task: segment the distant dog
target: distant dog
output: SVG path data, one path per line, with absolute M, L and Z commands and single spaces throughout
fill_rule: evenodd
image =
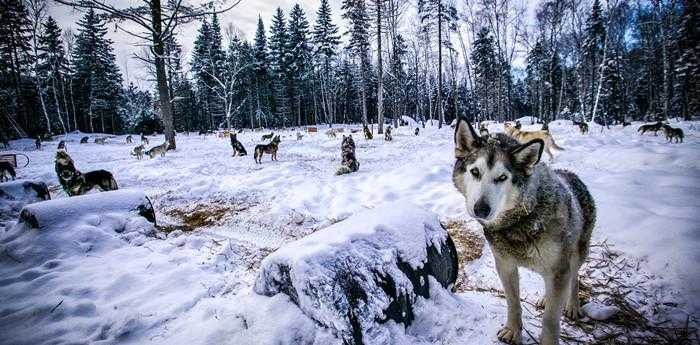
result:
M 140 141 L 141 139 L 141 144 L 145 145 L 149 145 L 149 141 L 147 137 L 142 133 L 141 136 Z
M 521 130 L 513 126 L 509 123 L 505 123 L 505 132 L 510 136 L 518 141 L 518 142 L 523 143 L 529 142 L 535 139 L 541 139 L 544 143 L 544 148 L 551 159 L 555 158 L 554 157 L 552 152 L 552 148 L 559 150 L 565 150 L 556 144 L 553 138 L 548 130 L 531 131 L 531 132 Z
M 671 143 L 674 138 L 676 143 L 683 143 L 684 135 L 684 133 L 681 128 L 676 128 L 672 127 L 669 125 L 664 125 L 663 127 L 666 137 L 667 141 Z
M 261 140 L 264 141 L 272 139 L 274 136 L 274 132 L 272 132 L 272 133 L 264 135 L 263 134 Z
M 393 140 L 392 133 L 392 127 L 390 126 L 388 126 L 385 131 L 385 141 L 391 141 Z
M 131 155 L 136 157 L 138 159 L 136 160 L 141 160 L 143 158 L 144 154 L 144 150 L 145 148 L 143 144 L 135 147 L 134 148 L 132 152 Z
M 647 124 L 643 125 L 638 128 L 638 133 L 639 131 L 642 136 L 645 132 L 649 131 L 650 132 L 654 132 L 654 135 L 658 135 L 658 131 L 662 130 L 664 125 L 663 122 L 659 121 L 653 124 Z
M 118 186 L 112 174 L 105 170 L 97 170 L 88 172 L 84 174 L 77 170 L 72 159 L 66 151 L 60 150 L 56 153 L 55 169 L 60 183 L 64 191 L 70 196 L 82 195 L 96 187 L 103 191 L 117 190 Z
M 522 128 L 522 125 L 520 121 L 515 121 L 515 125 L 514 127 L 519 130 Z
M 15 170 L 13 166 L 10 162 L 6 161 L 0 161 L 0 182 L 3 182 L 11 180 L 9 179 L 15 180 L 16 174 Z
M 106 141 L 106 138 L 102 137 L 98 138 L 97 137 L 94 139 L 94 143 L 97 144 L 99 144 L 104 145 Z
M 233 152 L 232 156 L 243 156 L 247 155 L 247 153 L 242 143 L 237 139 L 237 135 L 236 132 L 232 132 L 229 134 L 231 146 L 233 150 Z
M 540 161 L 545 142 L 539 138 L 521 143 L 501 133 L 493 134 L 486 140 L 477 135 L 471 125 L 461 120 L 454 134 L 456 160 L 453 170 L 453 184 L 464 197 L 467 213 L 480 223 L 495 259 L 495 266 L 503 287 L 507 305 L 507 319 L 504 326 L 496 335 L 500 341 L 512 344 L 520 344 L 522 326 L 518 267 L 525 267 L 542 275 L 545 284 L 544 310 L 539 345 L 559 345 L 561 311 L 569 318 L 576 320 L 581 314 L 578 296 L 578 272 L 588 254 L 591 235 L 596 219 L 596 209 L 594 201 L 583 182 L 574 173 L 564 170 L 552 170 Z
M 487 128 L 487 124 L 483 122 L 479 124 L 479 135 L 482 137 L 487 137 L 489 136 L 489 132 Z
M 354 172 L 358 170 L 360 165 L 356 158 L 355 153 L 355 144 L 353 139 L 351 135 L 343 136 L 343 139 L 341 147 L 341 151 L 342 165 L 336 170 L 336 175 L 340 175 L 349 173 Z
M 572 121 L 574 125 L 578 126 L 581 134 L 587 134 L 589 129 L 589 127 L 587 123 L 585 122 Z
M 296 135 L 297 141 L 302 140 L 304 136 L 301 132 L 297 132 Z
M 168 142 L 164 142 L 163 144 L 156 146 L 153 147 L 144 153 L 147 155 L 152 159 L 159 155 L 162 157 L 164 157 L 166 153 L 168 146 Z
M 40 150 L 42 145 L 42 143 L 40 137 L 37 137 L 35 141 L 35 146 L 36 150 Z
M 126 142 L 127 144 L 131 144 L 133 142 L 132 137 L 132 135 L 128 135 L 126 138 Z
M 270 143 L 266 144 L 256 145 L 254 152 L 254 159 L 256 163 L 261 164 L 261 160 L 264 153 L 271 154 L 271 160 L 276 161 L 277 159 L 277 152 L 279 147 L 279 143 L 281 142 L 279 134 L 278 136 L 273 137 Z
M 326 136 L 330 139 L 336 138 L 336 131 L 332 129 L 325 132 Z
M 85 136 L 86 137 L 82 137 L 80 141 L 80 144 L 84 144 L 88 143 L 89 137 Z
M 63 150 L 67 151 L 67 149 L 65 141 L 62 140 L 58 143 L 57 150 Z
M 420 131 L 420 127 L 416 127 L 414 133 L 415 136 L 418 136 Z
M 373 135 L 371 131 L 370 130 L 367 125 L 363 125 L 363 129 L 364 135 L 366 140 L 371 140 L 373 139 Z

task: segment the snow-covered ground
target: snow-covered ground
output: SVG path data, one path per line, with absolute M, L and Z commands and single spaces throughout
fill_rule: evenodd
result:
M 68 220 L 51 231 L 69 232 L 42 239 L 42 232 L 25 234 L 13 221 L 0 223 L 0 344 L 148 343 L 163 344 L 320 344 L 339 343 L 328 331 L 319 328 L 283 295 L 264 297 L 251 292 L 262 259 L 279 247 L 368 208 L 399 200 L 411 202 L 439 215 L 444 222 L 464 221 L 465 227 L 479 234 L 478 226 L 465 216 L 463 200 L 451 183 L 453 157 L 452 128 L 444 128 L 428 127 L 414 137 L 413 128 L 402 127 L 393 131 L 394 142 L 386 142 L 378 135 L 371 142 L 354 133 L 360 170 L 345 176 L 333 175 L 340 162 L 341 137 L 330 139 L 321 131 L 296 141 L 295 131 L 283 132 L 277 163 L 266 154 L 261 165 L 255 165 L 251 153 L 263 133 L 247 131 L 238 135 L 251 157 L 232 157 L 228 139 L 178 134 L 178 149 L 162 158 L 135 160 L 124 136 L 107 139 L 107 145 L 79 144 L 81 133 L 55 139 L 36 152 L 30 139 L 11 142 L 11 148 L 29 155 L 32 164 L 18 170 L 18 178 L 38 179 L 52 187 L 52 198 L 67 198 L 58 186 L 53 161 L 57 140 L 66 139 L 69 153 L 81 171 L 104 169 L 112 171 L 121 189 L 137 189 L 151 197 L 159 223 L 154 235 L 151 223 L 125 216 Z M 700 306 L 700 122 L 673 123 L 686 131 L 685 144 L 668 144 L 663 136 L 637 135 L 637 125 L 602 131 L 594 125 L 586 136 L 565 120 L 549 124 L 557 144 L 567 149 L 558 153 L 551 166 L 575 171 L 589 187 L 598 205 L 598 221 L 593 234 L 594 243 L 606 243 L 626 262 L 634 262 L 633 270 L 618 273 L 623 281 L 635 288 L 629 298 L 639 303 L 638 311 L 695 324 Z M 498 292 L 500 286 L 491 255 L 487 247 L 481 257 L 461 268 L 467 274 L 470 288 L 453 294 L 436 288 L 437 295 L 427 301 L 418 299 L 415 322 L 407 329 L 390 321 L 387 326 L 395 344 L 497 344 L 496 333 L 505 320 L 505 301 Z M 537 275 L 521 270 L 521 298 L 532 304 L 542 293 L 542 283 Z M 530 344 L 539 332 L 539 312 L 524 303 L 525 338 Z M 577 325 L 566 323 L 564 330 L 577 335 Z M 489 131 L 503 131 L 501 124 L 492 124 Z M 163 138 L 152 136 L 151 145 L 158 145 Z M 596 246 L 592 255 L 602 254 Z

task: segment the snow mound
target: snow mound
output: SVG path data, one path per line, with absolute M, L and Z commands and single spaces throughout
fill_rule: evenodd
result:
M 259 294 L 269 296 L 284 292 L 308 316 L 320 324 L 333 330 L 341 338 L 350 343 L 382 343 L 390 338 L 389 331 L 380 325 L 389 320 L 409 325 L 414 317 L 412 306 L 418 296 L 430 297 L 429 278 L 433 277 L 446 289 L 456 280 L 457 266 L 457 254 L 451 239 L 434 214 L 424 210 L 413 204 L 404 202 L 394 202 L 356 215 L 279 249 L 264 260 L 253 290 Z

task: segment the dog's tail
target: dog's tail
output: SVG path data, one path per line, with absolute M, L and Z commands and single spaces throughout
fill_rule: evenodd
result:
M 549 136 L 549 140 L 551 147 L 557 150 L 559 150 L 564 151 L 565 149 L 564 148 L 557 145 L 552 136 Z

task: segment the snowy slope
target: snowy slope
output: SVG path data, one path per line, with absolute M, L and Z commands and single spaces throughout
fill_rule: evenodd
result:
M 393 142 L 363 140 L 361 133 L 353 134 L 361 167 L 356 173 L 335 177 L 334 172 L 340 162 L 340 137 L 331 140 L 322 134 L 306 134 L 302 141 L 295 141 L 295 131 L 283 132 L 278 162 L 271 162 L 268 154 L 258 166 L 250 156 L 232 158 L 228 139 L 178 134 L 178 150 L 162 158 L 137 160 L 129 154 L 133 146 L 124 144 L 125 136 L 110 138 L 106 145 L 78 144 L 79 133 L 68 138 L 68 150 L 80 170 L 107 169 L 113 173 L 121 188 L 140 189 L 152 199 L 160 226 L 170 232 L 154 231 L 151 224 L 129 216 L 95 216 L 58 224 L 46 235 L 9 224 L 0 235 L 0 344 L 134 343 L 192 344 L 327 344 L 337 342 L 329 332 L 319 328 L 284 296 L 264 297 L 251 292 L 262 259 L 279 247 L 367 208 L 373 208 L 390 201 L 408 201 L 439 215 L 443 221 L 462 220 L 478 234 L 478 226 L 466 218 L 462 199 L 450 182 L 453 160 L 452 128 L 427 127 L 416 137 L 408 126 L 395 129 Z M 551 165 L 578 173 L 597 201 L 599 219 L 593 235 L 594 243 L 605 241 L 630 261 L 640 260 L 638 271 L 625 278 L 630 284 L 640 286 L 657 300 L 678 306 L 665 311 L 684 321 L 688 312 L 696 319 L 700 310 L 700 236 L 697 225 L 700 218 L 700 122 L 673 123 L 686 131 L 685 144 L 667 144 L 662 136 L 636 134 L 637 125 L 602 131 L 595 125 L 585 137 L 566 121 L 556 121 L 549 126 L 558 144 L 567 150 L 558 153 Z M 496 343 L 496 332 L 505 319 L 505 302 L 495 291 L 501 288 L 487 247 L 482 257 L 462 268 L 479 290 L 440 294 L 430 301 L 419 301 L 414 324 L 405 331 L 401 325 L 388 325 L 397 344 Z M 53 187 L 52 199 L 67 197 L 59 190 L 52 161 L 56 142 L 47 142 L 39 152 L 22 140 L 11 145 L 31 157 L 31 166 L 18 170 L 18 178 L 40 179 Z M 522 298 L 533 303 L 542 292 L 542 283 L 537 275 L 522 271 Z M 251 153 L 263 133 L 246 131 L 237 136 Z M 535 336 L 539 333 L 538 312 L 524 310 L 526 329 Z M 489 125 L 490 132 L 503 130 L 500 124 Z M 153 146 L 162 142 L 162 137 L 149 137 Z M 44 249 L 53 255 L 27 255 Z M 523 123 L 524 129 L 540 127 Z

